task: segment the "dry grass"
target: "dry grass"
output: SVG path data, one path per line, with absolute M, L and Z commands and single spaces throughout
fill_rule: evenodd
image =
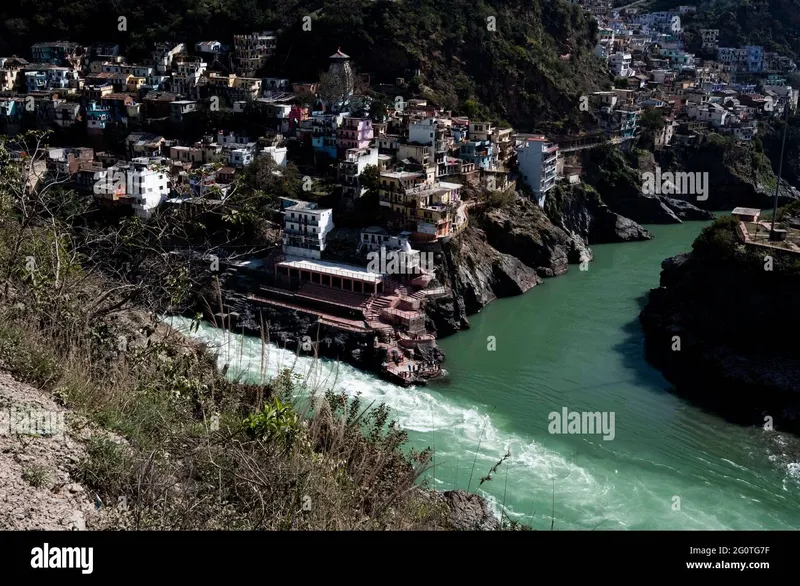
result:
M 218 373 L 214 358 L 203 348 L 162 326 L 126 351 L 99 356 L 97 346 L 73 331 L 38 331 L 29 320 L 15 319 L 6 308 L 0 308 L 3 327 L 0 359 L 15 356 L 13 364 L 4 359 L 5 367 L 53 392 L 66 405 L 88 415 L 94 422 L 126 439 L 122 444 L 99 438 L 88 447 L 89 458 L 74 472 L 82 482 L 98 493 L 104 503 L 126 502 L 128 509 L 108 518 L 114 527 L 134 529 L 450 529 L 447 506 L 439 496 L 419 488 L 418 481 L 430 463 L 431 453 L 404 453 L 405 434 L 390 421 L 387 407 L 362 406 L 360 399 L 348 399 L 325 388 L 304 388 L 300 373 L 285 372 L 260 386 L 229 380 Z

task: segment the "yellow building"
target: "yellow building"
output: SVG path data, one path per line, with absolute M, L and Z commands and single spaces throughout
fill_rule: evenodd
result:
M 381 173 L 379 192 L 380 205 L 389 208 L 393 213 L 394 217 L 413 227 L 414 239 L 425 241 L 449 236 L 452 230 L 456 229 L 458 222 L 463 215 L 458 212 L 461 205 L 460 194 L 461 184 L 431 181 L 425 174 L 399 171 L 395 172 Z

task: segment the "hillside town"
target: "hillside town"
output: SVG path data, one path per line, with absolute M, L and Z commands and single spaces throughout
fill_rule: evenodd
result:
M 301 194 L 279 201 L 283 243 L 258 263 L 264 280 L 248 293 L 251 302 L 314 316 L 330 328 L 374 336 L 374 347 L 387 350 L 382 372 L 400 383 L 423 383 L 441 375 L 440 365 L 429 357 L 436 336 L 426 329 L 424 307 L 430 299 L 447 293 L 431 259 L 441 243 L 457 237 L 469 225 L 470 191 L 501 192 L 520 190 L 542 208 L 557 182 L 580 183 L 581 170 L 576 153 L 608 142 L 628 147 L 642 138 L 640 120 L 651 111 L 661 122 L 649 146 L 657 150 L 694 141 L 704 133 L 720 133 L 748 142 L 757 134 L 759 120 L 781 116 L 797 107 L 798 93 L 785 79 L 797 66 L 789 59 L 756 46 L 719 47 L 719 30 L 702 30 L 703 58 L 688 52 L 680 18 L 691 6 L 670 12 L 613 11 L 607 2 L 582 2 L 600 24 L 595 54 L 607 64 L 614 88 L 576 96 L 576 109 L 594 119 L 594 129 L 571 137 L 526 133 L 483 119 L 470 119 L 408 95 L 408 80 L 399 78 L 376 89 L 392 98 L 387 108 L 378 108 L 357 88 L 371 85 L 368 74 L 358 73 L 345 48 L 332 47 L 324 80 L 299 80 L 268 76 L 278 37 L 273 31 L 246 32 L 229 39 L 155 45 L 148 63 L 128 63 L 117 45 L 97 44 L 86 47 L 65 40 L 34 43 L 27 57 L 0 57 L 0 132 L 12 137 L 29 129 L 50 129 L 75 143 L 49 148 L 40 180 L 55 179 L 94 198 L 101 207 L 114 207 L 146 220 L 163 207 L 225 200 L 245 170 L 259 158 L 270 158 L 278 175 L 292 162 L 290 153 L 310 152 L 314 163 L 303 167 L 305 188 L 328 181 L 338 186 L 343 207 L 351 206 L 375 190 L 382 215 L 363 227 L 347 262 L 327 246 L 336 233 L 337 209 L 323 207 Z M 226 113 L 239 122 L 234 128 L 204 128 L 200 139 L 187 138 L 207 113 Z M 320 87 L 335 79 L 336 93 Z M 22 160 L 29 154 L 18 148 L 14 155 Z

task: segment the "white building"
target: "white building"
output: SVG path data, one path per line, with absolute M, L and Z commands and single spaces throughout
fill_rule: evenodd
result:
M 136 158 L 131 161 L 126 170 L 127 188 L 127 195 L 133 198 L 132 206 L 137 216 L 146 218 L 169 196 L 169 177 L 166 171 L 158 168 L 145 158 Z
M 184 43 L 179 43 L 175 44 L 171 43 L 156 43 L 153 51 L 152 56 L 157 72 L 166 73 L 170 70 L 174 57 L 179 54 L 187 52 Z
M 320 259 L 325 248 L 327 235 L 334 227 L 332 219 L 332 209 L 324 209 L 318 208 L 317 204 L 312 202 L 300 202 L 284 209 L 283 253 L 287 255 L 297 256 L 307 258 Z
M 539 206 L 544 208 L 544 203 L 547 192 L 555 186 L 558 151 L 558 146 L 550 142 L 543 136 L 527 138 L 517 150 L 519 170 L 523 180 L 532 190 Z
M 630 53 L 617 52 L 609 57 L 609 66 L 613 74 L 618 77 L 629 77 L 633 72 L 631 68 L 632 57 Z
M 151 214 L 161 203 L 167 199 L 170 190 L 169 177 L 166 171 L 146 158 L 134 158 L 128 163 L 121 163 L 94 173 L 94 192 L 96 197 L 115 201 L 122 200 L 128 200 L 136 215 L 143 218 L 148 218 Z
M 387 230 L 379 226 L 372 226 L 362 230 L 360 239 L 359 250 L 378 251 L 383 247 L 389 250 L 406 250 L 410 247 L 412 233 L 407 231 L 402 232 L 397 235 L 390 235 Z
M 378 167 L 378 146 L 370 146 L 362 149 L 352 148 L 346 151 L 344 160 L 340 162 L 338 167 L 339 179 L 342 185 L 342 196 L 348 198 L 357 199 L 366 193 L 366 188 L 361 185 L 360 177 L 366 167 L 370 165 Z
M 434 145 L 438 127 L 436 118 L 429 118 L 414 122 L 409 125 L 409 133 L 408 140 L 409 142 L 424 145 Z
M 269 146 L 262 149 L 261 153 L 270 156 L 277 165 L 285 169 L 287 163 L 287 159 L 288 147 L 283 147 Z
M 222 46 L 221 42 L 217 41 L 203 41 L 195 43 L 195 51 L 199 53 L 204 53 L 209 54 L 218 55 L 222 53 Z
M 679 13 L 668 11 L 650 13 L 635 17 L 632 21 L 636 24 L 640 24 L 647 29 L 647 32 L 656 31 L 667 33 L 679 34 L 683 32 Z
M 234 167 L 242 168 L 252 163 L 255 156 L 255 143 L 249 143 L 251 144 L 240 148 L 233 148 L 228 150 L 228 164 Z

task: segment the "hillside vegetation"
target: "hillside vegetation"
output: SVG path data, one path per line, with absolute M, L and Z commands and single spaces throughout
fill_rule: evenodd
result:
M 663 10 L 676 9 L 680 5 L 694 5 L 698 7 L 697 13 L 682 16 L 681 19 L 687 32 L 696 32 L 703 28 L 719 28 L 719 46 L 734 47 L 749 45 L 762 45 L 766 51 L 774 51 L 797 59 L 800 55 L 800 0 L 705 0 L 688 2 L 684 0 L 657 0 L 643 5 L 648 10 Z M 699 49 L 699 34 L 696 45 Z
M 23 0 L 0 7 L 0 53 L 29 54 L 31 43 L 64 38 L 82 43 L 117 42 L 131 61 L 149 57 L 153 41 L 171 39 L 190 43 L 211 38 L 232 44 L 232 35 L 270 28 L 279 29 L 278 52 L 264 74 L 284 75 L 295 81 L 315 79 L 328 65 L 328 56 L 340 48 L 353 58 L 358 71 L 371 74 L 372 81 L 393 83 L 398 76 L 410 82 L 403 94 L 424 96 L 441 105 L 469 115 L 490 116 L 524 130 L 556 128 L 566 130 L 579 128 L 578 96 L 608 84 L 610 78 L 592 52 L 597 23 L 579 7 L 563 1 L 525 0 L 425 0 L 382 2 L 367 0 L 311 2 L 307 0 L 279 0 L 271 3 L 253 0 L 160 0 L 132 5 L 113 2 L 82 0 L 66 5 L 52 0 L 37 2 Z M 127 31 L 118 31 L 119 16 L 125 16 Z M 311 31 L 303 29 L 305 16 L 310 18 Z

